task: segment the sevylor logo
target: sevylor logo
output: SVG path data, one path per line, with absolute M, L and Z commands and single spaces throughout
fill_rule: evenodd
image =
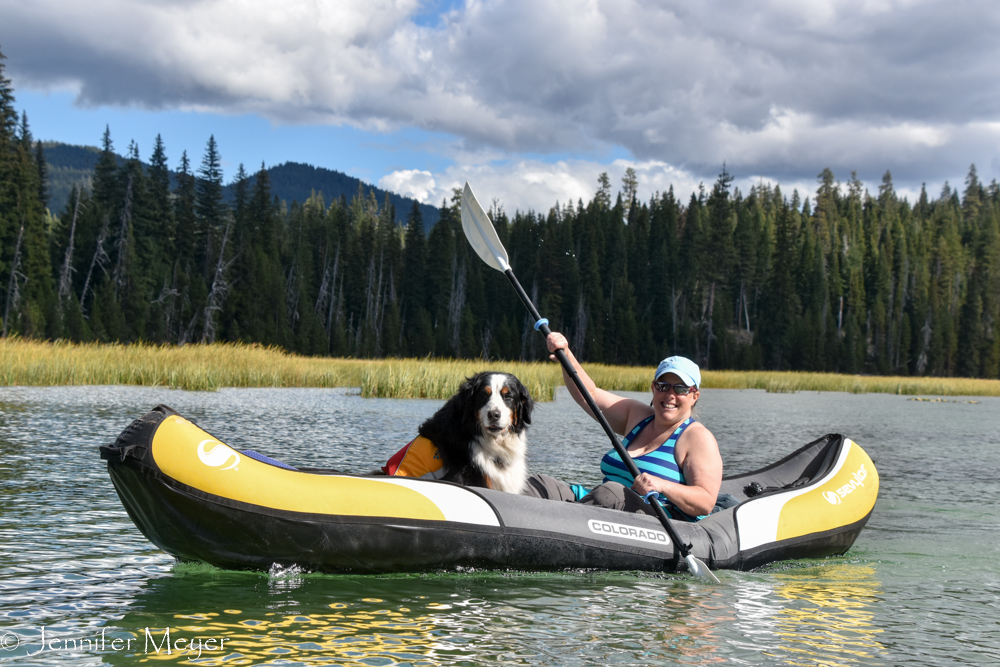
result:
M 659 531 L 639 528 L 632 526 L 591 519 L 588 523 L 589 529 L 594 533 L 607 536 L 607 535 L 654 543 L 665 546 L 670 545 L 670 540 L 666 533 Z
M 853 473 L 853 479 L 848 483 L 833 491 L 827 491 L 822 494 L 825 499 L 832 505 L 836 505 L 840 503 L 842 499 L 859 487 L 864 487 L 864 481 L 868 475 L 863 463 L 857 472 Z
M 216 440 L 210 439 L 206 439 L 199 443 L 197 450 L 198 456 L 202 463 L 210 467 L 219 467 L 225 465 L 231 458 L 235 457 L 231 464 L 220 469 L 225 470 L 236 469 L 241 459 L 240 455 L 229 447 Z M 206 451 L 206 444 L 214 444 L 215 446 Z

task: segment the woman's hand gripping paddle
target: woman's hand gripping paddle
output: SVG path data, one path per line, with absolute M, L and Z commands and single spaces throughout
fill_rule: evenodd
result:
M 487 214 L 478 201 L 467 181 L 462 198 L 462 226 L 467 239 L 480 257 L 489 266 L 504 273 L 531 315 L 536 320 L 535 329 L 540 331 L 547 337 L 550 332 L 547 320 L 542 318 L 516 278 L 509 264 L 508 257 Z M 611 441 L 615 449 L 633 477 L 638 477 L 640 472 L 582 382 L 563 350 L 558 348 L 554 355 L 572 379 Z M 690 553 L 690 547 L 679 538 L 657 497 L 653 496 L 649 501 L 661 523 L 683 556 L 691 572 L 703 579 L 720 584 L 718 579 L 705 564 Z

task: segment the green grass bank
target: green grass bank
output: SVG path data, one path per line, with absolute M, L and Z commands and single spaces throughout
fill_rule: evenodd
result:
M 81 344 L 62 342 L 41 342 L 14 338 L 0 339 L 0 382 L 6 386 L 119 385 L 163 386 L 191 390 L 215 390 L 221 387 L 359 387 L 364 397 L 415 398 L 448 398 L 464 377 L 483 370 L 502 370 L 516 374 L 537 400 L 551 400 L 555 388 L 563 383 L 557 363 L 488 362 L 469 360 L 409 359 L 370 360 L 304 357 L 260 345 L 220 343 L 209 345 L 163 346 L 140 344 Z M 953 378 L 856 376 L 819 373 L 756 371 L 704 371 L 704 388 L 761 389 L 771 392 L 826 391 L 890 393 L 908 395 L 963 396 L 1000 396 L 1000 380 Z M 653 367 L 627 367 L 587 364 L 587 370 L 599 386 L 610 390 L 647 391 Z

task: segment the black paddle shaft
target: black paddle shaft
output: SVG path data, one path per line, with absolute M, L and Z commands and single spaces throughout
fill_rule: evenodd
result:
M 588 391 L 584 386 L 577 372 L 562 349 L 557 349 L 554 353 L 557 359 L 575 384 L 586 401 L 593 415 L 601 425 L 633 478 L 637 478 L 641 473 Z M 536 320 L 536 328 L 547 338 L 551 331 L 518 281 L 512 270 L 508 267 L 504 273 L 513 286 L 529 313 Z M 651 496 L 649 500 L 657 517 L 683 556 L 687 559 L 691 547 L 680 540 L 657 496 Z

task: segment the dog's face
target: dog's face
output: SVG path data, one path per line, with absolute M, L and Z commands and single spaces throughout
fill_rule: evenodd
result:
M 433 442 L 449 472 L 443 479 L 472 486 L 486 486 L 511 493 L 519 493 L 527 481 L 525 428 L 531 423 L 533 402 L 527 390 L 515 376 L 498 372 L 485 372 L 466 378 L 456 393 L 430 418 L 420 425 L 419 434 Z
M 500 437 L 508 432 L 521 433 L 531 421 L 532 399 L 523 384 L 513 375 L 497 372 L 484 372 L 467 379 L 459 391 L 468 395 L 482 435 L 489 437 Z

